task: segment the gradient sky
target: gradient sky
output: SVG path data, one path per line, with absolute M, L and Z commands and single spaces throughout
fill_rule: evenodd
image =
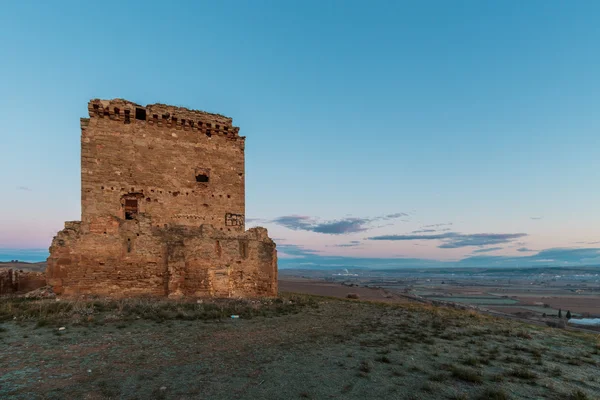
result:
M 44 2 L 19 0 L 4 2 L 0 16 L 0 149 L 0 183 L 0 248 L 46 248 L 65 220 L 78 220 L 80 215 L 79 117 L 86 117 L 89 98 L 125 98 L 141 104 L 160 102 L 229 115 L 247 138 L 247 226 L 264 225 L 277 242 L 282 260 L 327 260 L 345 257 L 400 259 L 399 263 L 437 260 L 470 264 L 535 262 L 560 265 L 600 262 L 600 1 L 515 1 L 286 1 L 92 2 L 70 1 Z

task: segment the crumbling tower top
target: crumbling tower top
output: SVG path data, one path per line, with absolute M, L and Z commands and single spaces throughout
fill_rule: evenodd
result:
M 114 120 L 121 121 L 125 124 L 134 123 L 134 120 L 147 122 L 149 125 L 164 126 L 168 128 L 180 128 L 198 130 L 212 134 L 222 134 L 234 137 L 238 136 L 239 128 L 232 125 L 232 118 L 213 113 L 157 103 L 144 106 L 122 99 L 103 100 L 99 99 L 91 99 L 88 104 L 88 111 L 90 118 L 108 118 Z

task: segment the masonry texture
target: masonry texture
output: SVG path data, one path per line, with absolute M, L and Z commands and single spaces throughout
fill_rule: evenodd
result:
M 160 104 L 141 106 L 123 99 L 103 100 L 93 99 L 88 104 L 89 118 L 81 118 L 81 221 L 65 222 L 65 228 L 53 239 L 48 260 L 47 278 L 56 293 L 66 295 L 93 294 L 116 296 L 153 295 L 176 297 L 188 296 L 240 297 L 277 296 L 277 255 L 275 245 L 264 228 L 255 228 L 245 231 L 245 202 L 244 137 L 239 136 L 239 128 L 232 126 L 232 119 L 220 115 Z
M 38 272 L 33 272 L 10 269 L 0 269 L 0 295 L 27 292 L 37 289 L 46 285 L 46 279 L 45 274 Z

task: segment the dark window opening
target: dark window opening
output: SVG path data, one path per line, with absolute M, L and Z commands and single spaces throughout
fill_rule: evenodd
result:
M 130 122 L 130 110 L 125 110 L 124 113 L 125 113 L 125 117 L 124 122 L 125 124 L 129 124 Z
M 239 246 L 240 256 L 243 258 L 247 258 L 248 254 L 248 242 L 244 240 L 240 240 L 239 242 Z
M 226 126 L 225 128 L 224 126 L 224 130 L 227 131 L 230 129 Z
M 119 108 L 114 108 L 114 114 L 118 117 L 120 113 L 120 112 Z
M 131 240 L 129 237 L 127 240 L 127 251 L 128 253 L 131 252 Z
M 170 114 L 166 113 L 168 114 L 163 114 L 162 117 L 163 120 L 168 120 L 170 116 Z
M 124 207 L 125 215 L 125 219 L 128 220 L 133 220 L 137 214 L 138 212 L 138 200 L 136 199 L 127 199 L 126 198 Z
M 157 114 L 153 114 L 153 119 L 154 121 L 158 121 L 158 115 Z
M 207 137 L 211 137 L 212 136 L 211 131 L 212 130 L 208 129 L 206 131 L 206 135 Z
M 184 119 L 181 120 L 181 125 L 184 126 L 186 122 L 186 120 Z
M 194 121 L 190 120 L 189 123 L 190 127 L 192 127 L 193 129 L 194 125 Z
M 175 124 L 177 123 L 177 118 L 176 117 L 172 117 L 172 123 Z
M 196 181 L 199 182 L 209 182 L 209 178 L 208 175 L 204 174 L 197 174 L 196 177 Z
M 135 117 L 137 120 L 141 120 L 145 121 L 146 119 L 146 110 L 142 108 L 136 108 L 135 113 Z
M 198 123 L 198 127 L 202 127 L 203 124 L 200 120 Z
M 103 112 L 104 116 L 109 116 L 109 111 L 107 107 Z
M 216 125 L 216 129 L 219 130 L 220 129 L 220 125 Z
M 99 105 L 97 104 L 93 104 L 93 109 L 97 111 L 99 109 Z

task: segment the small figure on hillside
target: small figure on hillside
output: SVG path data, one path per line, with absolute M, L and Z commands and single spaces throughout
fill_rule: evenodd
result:
M 562 318 L 562 311 L 563 310 L 559 309 L 558 316 L 558 318 Z
M 571 314 L 569 309 L 566 314 L 566 318 L 569 319 L 571 319 Z

